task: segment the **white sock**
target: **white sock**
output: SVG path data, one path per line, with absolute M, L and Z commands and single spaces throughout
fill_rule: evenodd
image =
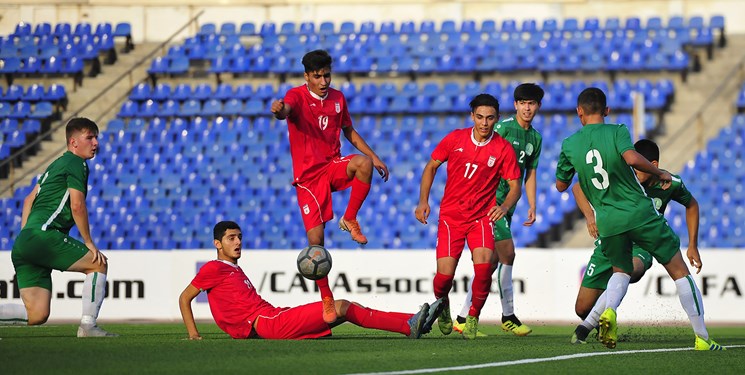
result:
M 512 273 L 513 265 L 505 265 L 499 262 L 497 271 L 500 294 L 500 299 L 502 307 L 502 316 L 509 316 L 514 314 L 514 310 Z
M 708 332 L 704 322 L 704 307 L 701 294 L 695 282 L 692 277 L 689 275 L 675 281 L 678 296 L 683 307 L 689 318 L 695 334 L 705 340 L 709 339 Z
M 591 311 L 586 318 L 581 324 L 589 330 L 594 329 L 598 324 L 600 315 L 604 312 L 607 307 L 607 301 L 605 290 L 598 298 L 596 302 Z
M 630 275 L 622 272 L 614 272 L 608 282 L 605 294 L 606 294 L 606 308 L 612 308 L 616 311 L 627 291 L 630 281 Z
M 472 282 L 470 287 L 469 287 L 467 295 L 462 309 L 459 315 L 461 317 L 466 317 L 470 314 L 469 313 L 470 310 L 472 297 L 473 281 Z
M 106 274 L 95 272 L 87 274 L 83 286 L 82 299 L 83 305 L 82 312 L 81 325 L 86 325 L 90 326 L 95 325 L 104 297 L 105 290 Z
M 28 322 L 27 311 L 24 305 L 20 304 L 2 304 L 0 307 L 0 325 L 27 325 Z

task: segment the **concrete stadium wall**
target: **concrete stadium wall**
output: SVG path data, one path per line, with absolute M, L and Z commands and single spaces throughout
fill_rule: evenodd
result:
M 259 26 L 262 22 L 309 21 L 334 21 L 337 25 L 344 21 L 352 21 L 358 24 L 364 21 L 412 21 L 453 19 L 457 22 L 468 19 L 479 21 L 490 19 L 496 20 L 513 19 L 519 22 L 525 19 L 543 20 L 549 18 L 561 19 L 575 17 L 581 21 L 589 17 L 604 19 L 610 16 L 624 18 L 634 16 L 645 19 L 657 15 L 665 20 L 672 16 L 703 16 L 707 21 L 713 15 L 725 15 L 728 33 L 745 33 L 745 2 L 738 0 L 549 0 L 508 1 L 504 0 L 478 1 L 459 0 L 446 2 L 435 0 L 406 1 L 384 0 L 353 1 L 335 0 L 223 0 L 218 2 L 202 0 L 10 0 L 0 5 L 0 34 L 9 34 L 20 21 L 33 23 L 88 22 L 95 24 L 101 22 L 128 22 L 132 24 L 135 42 L 154 42 L 163 41 L 201 10 L 206 10 L 200 21 L 218 23 L 229 22 L 241 23 L 251 21 Z M 178 37 L 184 37 L 195 33 L 197 29 L 191 29 Z

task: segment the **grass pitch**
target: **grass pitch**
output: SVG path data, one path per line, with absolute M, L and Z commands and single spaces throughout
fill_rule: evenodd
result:
M 490 336 L 472 341 L 463 340 L 457 333 L 442 337 L 435 324 L 433 332 L 419 340 L 411 340 L 401 335 L 358 328 L 348 323 L 334 329 L 334 336 L 326 339 L 299 341 L 232 340 L 213 324 L 198 324 L 204 341 L 187 341 L 183 324 L 107 324 L 102 327 L 123 336 L 109 339 L 79 339 L 75 337 L 77 325 L 51 325 L 35 327 L 0 327 L 0 374 L 144 374 L 235 373 L 258 374 L 338 374 L 405 371 L 412 370 L 416 373 L 465 373 L 472 374 L 515 373 L 614 373 L 741 374 L 745 369 L 745 327 L 710 327 L 710 334 L 723 346 L 738 346 L 722 352 L 692 352 L 694 337 L 689 327 L 619 327 L 619 346 L 614 350 L 607 349 L 591 338 L 586 345 L 572 345 L 568 342 L 575 326 L 533 326 L 534 333 L 527 337 L 518 337 L 502 332 L 496 325 L 482 324 L 482 331 Z M 676 348 L 685 350 L 648 352 L 647 350 Z

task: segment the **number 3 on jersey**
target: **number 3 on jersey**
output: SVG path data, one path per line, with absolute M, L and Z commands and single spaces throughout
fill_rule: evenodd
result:
M 600 175 L 602 182 L 597 177 L 593 177 L 591 181 L 596 189 L 601 190 L 607 189 L 609 186 L 609 178 L 608 174 L 604 168 L 603 170 L 603 161 L 601 156 L 597 149 L 590 149 L 586 155 L 586 163 L 593 165 L 593 170 L 595 174 Z

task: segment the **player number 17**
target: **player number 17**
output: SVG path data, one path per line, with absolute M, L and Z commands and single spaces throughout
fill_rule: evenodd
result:
M 466 163 L 466 167 L 464 175 L 464 177 L 469 179 L 473 176 L 475 172 L 478 167 L 478 165 L 469 163 Z

